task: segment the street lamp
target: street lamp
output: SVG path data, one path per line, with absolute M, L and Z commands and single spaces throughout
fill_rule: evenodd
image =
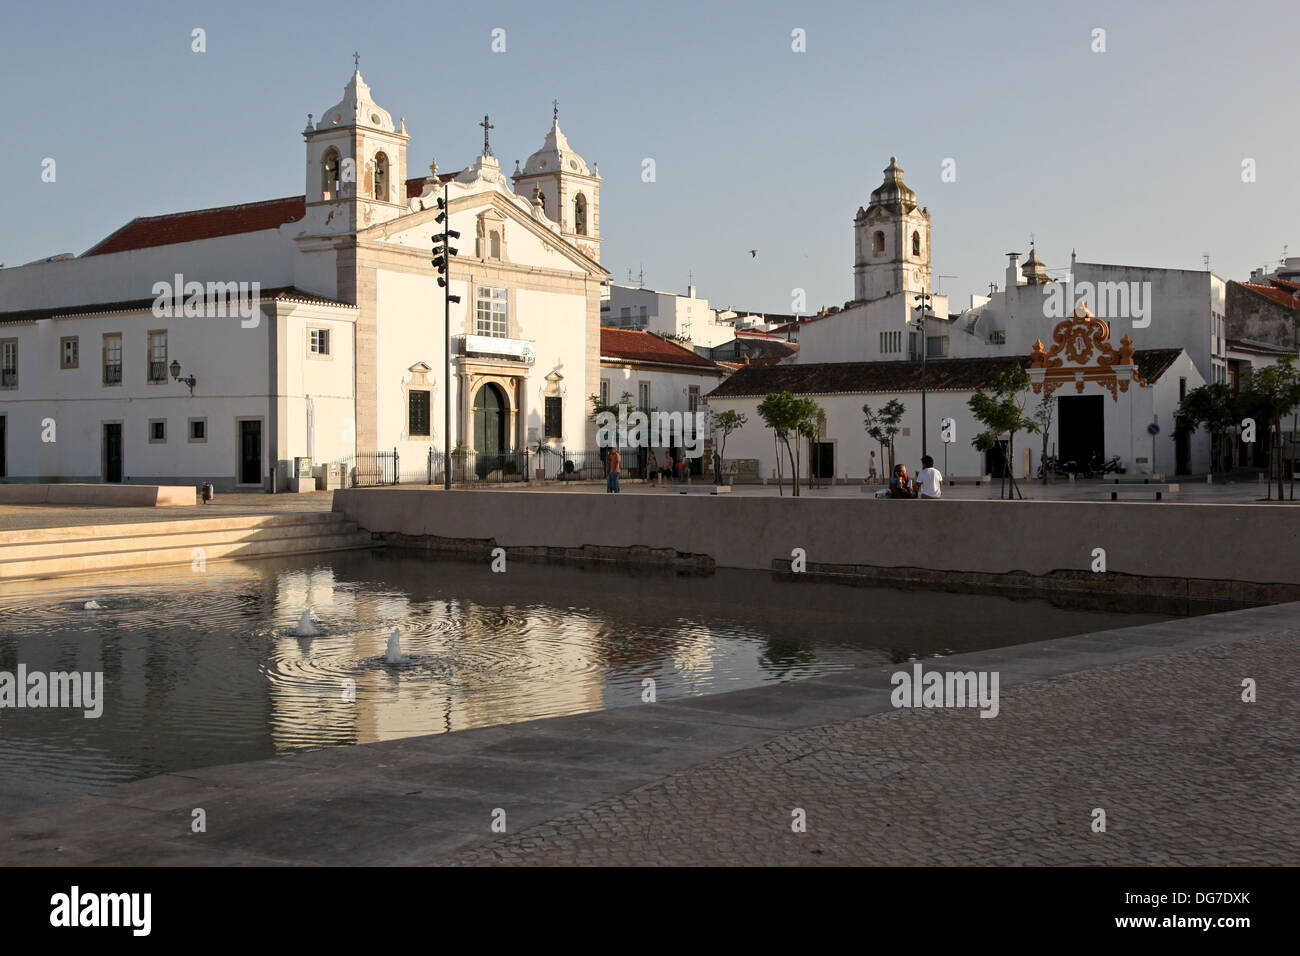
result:
M 926 315 L 931 305 L 932 296 L 926 293 L 914 294 L 914 301 L 918 303 L 915 308 L 918 313 L 917 326 L 918 326 L 921 357 L 921 376 L 922 458 L 928 454 L 927 439 L 926 382 L 926 360 L 927 352 L 925 332 L 925 325 Z
M 197 383 L 196 377 L 192 374 L 183 378 L 180 374 L 182 367 L 178 360 L 173 359 L 169 366 L 170 372 L 174 380 L 187 385 L 192 397 L 194 388 Z
M 444 490 L 451 490 L 450 400 L 451 357 L 450 344 L 450 303 L 461 301 L 460 297 L 449 293 L 449 272 L 450 258 L 459 252 L 450 245 L 450 239 L 459 239 L 460 233 L 450 229 L 448 213 L 449 187 L 444 184 L 444 195 L 437 198 L 438 214 L 434 220 L 443 226 L 442 232 L 432 236 L 434 257 L 431 261 L 437 272 L 437 282 L 444 291 L 445 344 L 444 397 Z

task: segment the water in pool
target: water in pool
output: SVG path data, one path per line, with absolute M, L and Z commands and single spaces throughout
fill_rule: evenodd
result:
M 0 811 L 56 800 L 159 773 L 257 759 L 300 750 L 384 740 L 640 703 L 644 678 L 654 678 L 659 701 L 799 679 L 845 669 L 1165 620 L 1167 611 L 1057 606 L 1045 600 L 785 581 L 757 572 L 722 571 L 700 578 L 662 572 L 512 563 L 507 573 L 492 573 L 487 562 L 465 562 L 391 550 L 211 565 L 203 574 L 185 568 L 0 585 L 0 670 L 103 672 L 103 716 L 92 720 L 71 709 L 0 709 Z

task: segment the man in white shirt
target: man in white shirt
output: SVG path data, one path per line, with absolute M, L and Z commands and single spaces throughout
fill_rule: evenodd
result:
M 919 499 L 939 499 L 942 494 L 943 474 L 933 467 L 933 458 L 929 456 L 923 456 L 922 461 L 923 468 L 918 474 L 917 478 L 920 486 Z

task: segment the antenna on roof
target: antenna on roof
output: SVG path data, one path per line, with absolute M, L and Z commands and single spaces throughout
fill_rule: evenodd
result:
M 1208 252 L 1202 255 L 1205 270 L 1208 272 L 1210 269 L 1210 255 Z

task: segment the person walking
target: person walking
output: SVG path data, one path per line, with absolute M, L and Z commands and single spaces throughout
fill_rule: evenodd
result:
M 922 458 L 922 468 L 917 477 L 919 485 L 919 491 L 918 498 L 932 500 L 941 498 L 944 476 L 934 466 L 933 458 L 927 455 Z
M 607 478 L 607 493 L 620 493 L 619 482 L 619 474 L 621 467 L 621 454 L 616 447 L 610 449 L 607 458 L 608 477 Z
M 648 458 L 646 468 L 646 479 L 656 487 L 659 485 L 659 465 L 658 458 L 652 446 L 648 451 Z

